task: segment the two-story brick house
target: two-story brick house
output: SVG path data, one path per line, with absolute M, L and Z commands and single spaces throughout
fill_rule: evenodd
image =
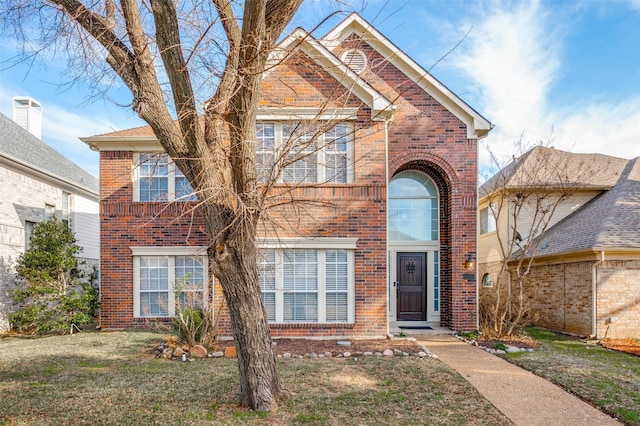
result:
M 273 190 L 273 206 L 267 212 L 259 243 L 261 250 L 259 269 L 265 307 L 275 336 L 387 335 L 390 326 L 406 321 L 425 325 L 431 323 L 455 329 L 477 328 L 477 287 L 474 272 L 465 268 L 465 261 L 476 253 L 477 142 L 491 130 L 491 124 L 417 64 L 357 14 L 352 14 L 319 40 L 300 28 L 280 43 L 272 56 L 272 67 L 264 76 L 258 115 L 256 155 L 261 167 L 258 174 L 268 174 L 270 161 L 292 134 L 315 131 L 317 142 L 304 158 L 286 167 Z M 205 292 L 213 292 L 214 303 L 222 298 L 212 280 L 206 254 L 209 241 L 188 184 L 178 169 L 162 154 L 160 145 L 147 126 L 82 139 L 101 154 L 101 320 L 103 329 L 136 327 L 172 315 L 173 286 L 186 274 Z M 296 208 L 280 201 L 296 198 Z M 228 322 L 219 323 L 223 333 Z

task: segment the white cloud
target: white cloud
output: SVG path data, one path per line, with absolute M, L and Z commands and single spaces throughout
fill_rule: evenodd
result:
M 548 14 L 543 7 L 544 3 L 522 3 L 518 5 L 498 3 L 487 9 L 476 22 L 465 57 L 460 60 L 459 65 L 476 85 L 475 89 L 480 95 L 480 111 L 497 126 L 484 142 L 499 160 L 519 154 L 513 143 L 522 137 L 526 146 L 540 142 L 549 143 L 559 149 L 577 152 L 598 152 L 625 158 L 632 158 L 640 155 L 636 140 L 640 134 L 640 96 L 616 104 L 600 100 L 584 101 L 557 111 L 549 102 L 548 96 L 562 69 L 563 27 L 562 18 Z M 485 149 L 480 149 L 480 162 L 485 168 L 489 163 L 489 155 Z
M 631 8 L 635 10 L 640 12 L 640 0 L 630 0 L 630 4 Z

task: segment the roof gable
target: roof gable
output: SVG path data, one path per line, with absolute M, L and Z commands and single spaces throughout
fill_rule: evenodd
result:
M 534 190 L 538 188 L 543 188 L 547 191 L 555 186 L 560 187 L 570 185 L 577 190 L 595 189 L 604 190 L 612 188 L 618 181 L 628 161 L 624 159 L 601 154 L 590 153 L 586 154 L 567 152 L 539 145 L 528 151 L 520 157 L 516 158 L 495 175 L 485 182 L 479 189 L 479 194 L 482 199 L 501 189 L 522 190 Z
M 349 90 L 363 102 L 369 106 L 373 120 L 380 120 L 389 119 L 393 116 L 394 106 L 389 100 L 375 89 L 338 58 L 323 44 L 303 29 L 299 28 L 278 44 L 269 59 L 269 68 L 275 68 L 290 55 L 297 48 L 311 58 L 343 86 Z
M 481 138 L 487 135 L 493 126 L 490 122 L 462 100 L 383 35 L 357 13 L 352 13 L 332 30 L 318 41 L 332 51 L 343 41 L 353 34 L 367 42 L 370 46 L 387 59 L 411 80 L 446 108 L 467 126 L 467 137 L 472 138 Z

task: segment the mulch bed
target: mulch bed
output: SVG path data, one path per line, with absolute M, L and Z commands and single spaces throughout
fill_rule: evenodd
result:
M 606 348 L 623 352 L 635 355 L 640 357 L 640 341 L 637 339 L 628 338 L 624 339 L 604 339 L 600 341 L 600 345 Z

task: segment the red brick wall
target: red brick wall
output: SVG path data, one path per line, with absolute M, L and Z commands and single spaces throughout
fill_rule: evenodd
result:
M 293 106 L 318 107 L 326 104 L 359 108 L 355 139 L 355 178 L 353 184 L 327 185 L 321 188 L 305 187 L 296 190 L 296 195 L 310 202 L 267 211 L 269 222 L 260 235 L 271 235 L 271 230 L 278 229 L 278 236 L 358 237 L 355 259 L 355 298 L 356 324 L 337 325 L 296 324 L 272 326 L 275 336 L 302 336 L 385 335 L 387 322 L 386 193 L 384 122 L 371 122 L 370 111 L 356 98 L 315 65 L 304 55 L 296 55 L 288 68 L 283 66 L 269 74 L 264 80 L 262 106 Z M 475 210 L 476 180 L 476 140 L 466 139 L 466 126 L 365 44 L 360 48 L 369 55 L 369 64 L 379 64 L 362 75 L 398 107 L 389 129 L 390 176 L 401 170 L 413 167 L 429 174 L 437 184 L 441 195 L 441 306 L 442 324 L 454 329 L 467 330 L 476 328 L 476 279 L 463 270 L 465 254 L 475 252 L 476 217 Z M 177 204 L 165 209 L 164 205 L 153 203 L 132 203 L 132 153 L 119 152 L 101 152 L 102 324 L 104 328 L 134 327 L 147 324 L 133 319 L 133 276 L 130 246 L 161 245 L 207 245 L 202 218 L 179 214 L 188 204 Z M 222 333 L 227 334 L 229 322 L 225 312 L 220 323 Z M 330 201 L 330 205 L 318 206 L 317 200 Z M 346 48 L 356 42 L 348 41 Z

